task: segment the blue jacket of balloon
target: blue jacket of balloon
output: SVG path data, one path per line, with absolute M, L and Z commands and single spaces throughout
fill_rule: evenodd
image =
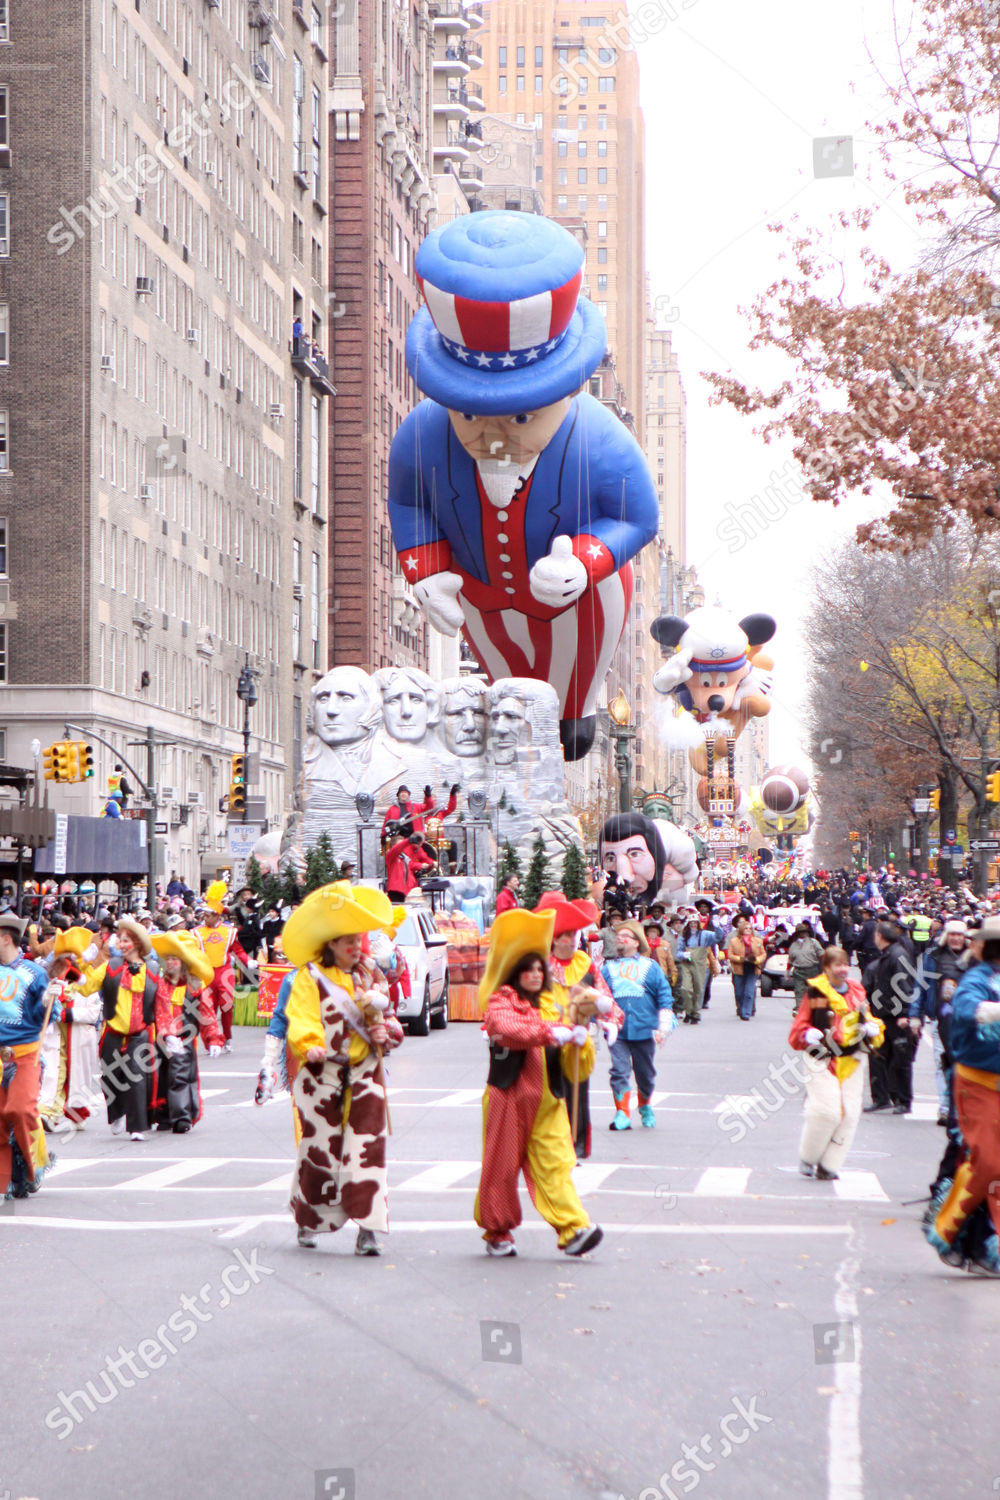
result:
M 623 424 L 592 395 L 575 396 L 566 417 L 537 460 L 531 476 L 528 498 L 515 524 L 523 525 L 527 567 L 549 554 L 556 536 L 591 537 L 607 551 L 598 578 L 619 570 L 658 532 L 658 505 L 654 484 L 639 446 Z M 405 418 L 393 441 L 390 454 L 388 507 L 395 548 L 402 555 L 413 549 L 430 548 L 406 574 L 411 583 L 451 567 L 490 590 L 483 522 L 483 506 L 478 497 L 475 462 L 460 443 L 444 406 L 425 399 Z M 549 619 L 556 611 L 534 601 L 520 579 L 515 609 Z M 478 609 L 511 608 L 513 602 L 501 595 L 495 600 L 474 597 Z
M 623 1040 L 630 1041 L 648 1040 L 659 1025 L 659 1012 L 672 1006 L 672 989 L 661 967 L 653 960 L 640 954 L 629 957 L 613 958 L 603 964 L 602 973 L 615 999 L 625 1014 L 625 1020 L 620 1034 Z
M 1000 1002 L 1000 972 L 989 963 L 980 962 L 968 971 L 959 983 L 952 1000 L 953 1016 L 951 1027 L 951 1051 L 956 1062 L 977 1069 L 1000 1074 L 1000 1022 L 977 1024 L 975 1020 L 976 1009 L 982 1001 Z

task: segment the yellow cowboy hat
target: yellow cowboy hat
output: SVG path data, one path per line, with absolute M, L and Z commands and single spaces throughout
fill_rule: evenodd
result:
M 490 996 L 494 993 L 517 962 L 527 954 L 537 952 L 546 958 L 550 953 L 555 922 L 555 911 L 533 912 L 518 908 L 513 908 L 496 916 L 490 931 L 490 944 L 486 960 L 484 975 L 478 990 L 480 1009 L 485 1009 Z
M 219 880 L 209 884 L 204 894 L 204 902 L 207 907 L 218 914 L 222 914 L 224 907 L 224 899 L 228 893 L 228 887 L 225 881 Z
M 203 950 L 198 946 L 197 941 L 188 935 L 174 932 L 156 933 L 151 938 L 153 948 L 161 957 L 174 956 L 179 958 L 192 978 L 198 979 L 204 984 L 211 984 L 214 976 L 214 970 Z
M 83 927 L 72 927 L 64 931 L 57 932 L 54 942 L 53 956 L 68 955 L 79 957 L 95 942 L 95 935 Z
M 393 923 L 393 909 L 389 898 L 382 892 L 372 888 L 354 885 L 347 881 L 338 881 L 313 891 L 291 915 L 282 932 L 282 946 L 288 962 L 298 968 L 318 961 L 326 944 L 342 937 L 374 930 L 391 930 Z
M 407 908 L 403 905 L 397 905 L 392 906 L 392 922 L 391 931 L 394 936 L 410 914 Z

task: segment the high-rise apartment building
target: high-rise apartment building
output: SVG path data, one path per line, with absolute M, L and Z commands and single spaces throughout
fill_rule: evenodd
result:
M 329 630 L 332 659 L 369 668 L 411 664 L 439 675 L 458 671 L 458 645 L 430 629 L 398 569 L 386 509 L 389 446 L 397 428 L 421 396 L 405 366 L 405 333 L 420 301 L 413 264 L 418 247 L 436 221 L 438 205 L 444 218 L 469 209 L 460 180 L 480 143 L 476 114 L 483 108 L 470 77 L 480 58 L 468 35 L 481 18 L 454 0 L 429 5 L 423 0 L 400 5 L 380 0 L 369 7 L 341 6 L 332 26 L 331 273 L 333 313 L 331 336 L 338 395 L 331 412 L 331 490 Z
M 286 810 L 311 681 L 325 665 L 327 493 L 325 408 L 332 390 L 325 348 L 327 237 L 327 35 L 322 7 L 306 0 L 48 0 L 44 6 L 0 2 L 0 631 L 2 760 L 30 765 L 30 742 L 59 739 L 66 718 L 100 735 L 146 770 L 142 753 L 126 747 L 151 725 L 165 746 L 157 751 L 165 866 L 194 883 L 226 860 L 222 810 L 243 720 L 235 685 L 246 655 L 259 674 L 251 725 L 268 817 L 278 821 Z M 53 793 L 57 808 L 93 815 L 115 755 L 95 742 L 96 781 Z

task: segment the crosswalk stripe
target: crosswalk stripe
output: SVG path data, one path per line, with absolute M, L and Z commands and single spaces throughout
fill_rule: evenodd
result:
M 266 1182 L 255 1186 L 251 1190 L 256 1192 L 277 1191 L 286 1191 L 290 1189 L 293 1173 L 289 1170 Z
M 876 1173 L 868 1171 L 842 1171 L 833 1185 L 837 1197 L 848 1201 L 889 1201 L 888 1195 L 884 1191 Z
M 583 1197 L 597 1191 L 608 1177 L 618 1169 L 614 1164 L 609 1165 L 599 1163 L 585 1162 L 578 1165 L 575 1169 L 573 1175 L 578 1194 Z
M 101 1165 L 103 1158 L 67 1158 L 63 1155 L 47 1170 L 45 1180 L 49 1181 L 58 1176 L 62 1176 L 86 1168 Z
M 117 1185 L 114 1191 L 127 1190 L 155 1190 L 173 1186 L 192 1177 L 227 1163 L 230 1158 L 198 1158 L 185 1161 L 180 1161 L 166 1167 L 135 1177 Z
M 448 1188 L 460 1182 L 463 1178 L 479 1171 L 482 1164 L 478 1161 L 449 1161 L 430 1166 L 394 1186 L 393 1191 L 432 1192 Z
M 740 1196 L 745 1193 L 751 1173 L 750 1168 L 718 1167 L 711 1167 L 704 1170 L 695 1185 L 694 1192 L 695 1196 L 722 1197 L 731 1197 Z
M 437 1107 L 462 1107 L 482 1100 L 483 1087 L 457 1090 L 434 1102 Z

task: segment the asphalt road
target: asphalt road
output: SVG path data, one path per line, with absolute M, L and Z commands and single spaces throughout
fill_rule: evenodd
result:
M 485 1043 L 471 1024 L 409 1040 L 392 1061 L 391 1231 L 382 1260 L 355 1259 L 351 1230 L 300 1251 L 285 1203 L 294 1144 L 287 1098 L 260 1110 L 250 1103 L 263 1033 L 239 1031 L 233 1054 L 203 1066 L 206 1116 L 189 1136 L 121 1140 L 99 1122 L 73 1137 L 37 1198 L 0 1211 L 4 1369 L 0 1417 L 0 1500 L 101 1500 L 140 1493 L 247 1500 L 668 1500 L 697 1491 L 705 1497 L 827 1497 L 831 1500 L 951 1500 L 1000 1492 L 1000 1435 L 994 1412 L 1000 1288 L 941 1266 L 919 1234 L 920 1205 L 944 1139 L 936 1124 L 928 1047 L 920 1049 L 917 1117 L 867 1116 L 839 1184 L 808 1183 L 795 1173 L 802 1100 L 787 1071 L 767 1080 L 785 1055 L 791 997 L 764 1000 L 752 1025 L 735 1019 L 729 984 L 720 980 L 702 1026 L 679 1028 L 660 1054 L 656 1129 L 611 1135 L 606 1053 L 597 1061 L 593 1160 L 578 1172 L 590 1213 L 607 1231 L 603 1246 L 583 1262 L 567 1261 L 526 1199 L 517 1260 L 488 1261 L 472 1219 Z

